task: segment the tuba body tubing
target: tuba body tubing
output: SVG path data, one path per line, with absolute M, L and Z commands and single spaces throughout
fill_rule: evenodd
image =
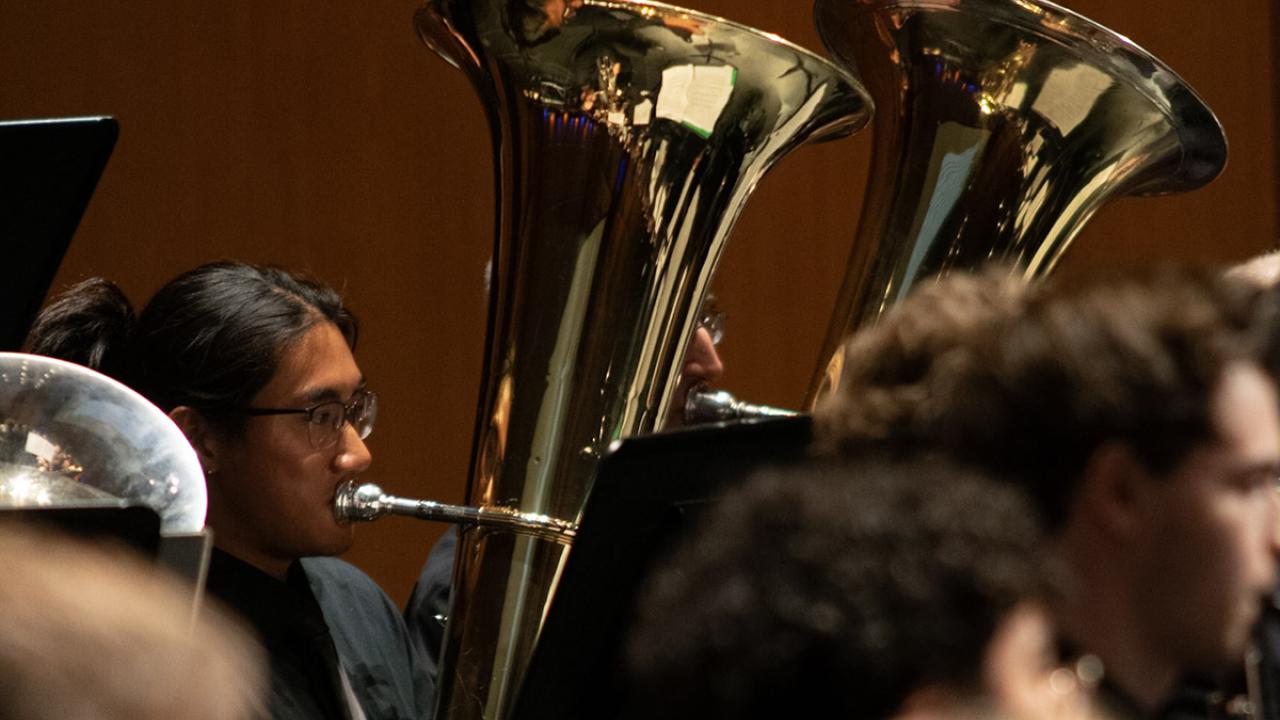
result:
M 466 502 L 489 519 L 520 514 L 572 530 L 580 520 L 600 460 L 617 439 L 662 429 L 699 309 L 730 230 L 759 179 L 781 156 L 806 141 L 843 137 L 865 125 L 872 108 L 865 92 L 852 76 L 824 59 L 774 36 L 702 13 L 641 0 L 431 0 L 414 17 L 423 42 L 467 74 L 484 106 L 492 136 L 498 200 L 486 348 Z M 481 522 L 478 514 L 461 527 L 435 716 L 454 720 L 508 717 L 572 541 L 572 532 L 532 532 L 504 521 Z M 366 489 L 365 503 L 404 515 L 428 512 L 413 501 L 383 501 Z
M 871 171 L 847 270 L 806 401 L 807 409 L 840 384 L 843 339 L 907 294 L 922 278 L 1002 261 L 1028 280 L 1048 274 L 1093 214 L 1108 201 L 1122 196 L 1167 194 L 1195 189 L 1216 178 L 1226 163 L 1225 133 L 1211 110 L 1171 68 L 1123 36 L 1047 0 L 815 0 L 814 19 L 823 41 L 837 63 L 858 74 L 875 101 Z

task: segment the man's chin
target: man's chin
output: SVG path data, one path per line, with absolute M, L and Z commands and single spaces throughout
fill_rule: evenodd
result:
M 343 554 L 352 547 L 354 539 L 354 526 L 350 524 L 339 524 L 335 523 L 333 528 L 326 533 L 324 538 L 315 544 L 316 552 L 311 554 L 318 556 L 335 556 Z
M 1239 631 L 1235 629 L 1221 639 L 1217 646 L 1213 648 L 1206 648 L 1199 652 L 1194 653 L 1195 657 L 1191 662 L 1191 670 L 1198 673 L 1207 674 L 1212 674 L 1239 668 L 1245 657 L 1249 644 L 1253 623 L 1252 622 Z
M 1251 603 L 1241 613 L 1237 623 L 1227 639 L 1225 655 L 1232 659 L 1232 664 L 1237 664 L 1239 659 L 1243 658 L 1248 649 L 1256 626 L 1262 618 L 1265 605 L 1269 598 L 1269 594 L 1265 597 L 1260 599 L 1255 603 Z

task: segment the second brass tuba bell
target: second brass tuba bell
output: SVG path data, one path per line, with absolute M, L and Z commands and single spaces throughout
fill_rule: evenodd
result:
M 500 192 L 485 362 L 467 501 L 472 506 L 544 516 L 571 525 L 579 520 L 601 456 L 618 438 L 659 429 L 664 422 L 703 295 L 730 229 L 759 179 L 779 157 L 806 140 L 846 135 L 865 124 L 871 105 L 857 81 L 833 65 L 781 39 L 702 13 L 639 0 L 433 0 L 415 16 L 423 41 L 468 74 L 489 115 Z M 475 525 L 461 533 L 440 678 L 436 718 L 499 718 L 507 716 L 572 538 Z
M 838 385 L 842 370 L 840 344 L 851 331 L 875 318 L 926 276 L 975 267 L 995 258 L 1016 265 L 1028 280 L 1048 272 L 1092 215 L 1107 201 L 1121 196 L 1172 193 L 1198 188 L 1218 175 L 1226 161 L 1226 140 L 1217 119 L 1197 94 L 1166 65 L 1119 34 L 1046 0 L 815 0 L 815 22 L 836 62 L 856 70 L 876 103 L 871 171 L 860 221 L 842 289 L 809 391 L 808 408 Z

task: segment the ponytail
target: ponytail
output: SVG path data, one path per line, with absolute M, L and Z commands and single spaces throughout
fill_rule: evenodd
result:
M 118 379 L 127 363 L 124 358 L 137 321 L 132 305 L 119 287 L 106 279 L 95 277 L 78 283 L 60 295 L 39 314 L 27 336 L 24 347 L 27 352 L 68 361 L 86 366 Z

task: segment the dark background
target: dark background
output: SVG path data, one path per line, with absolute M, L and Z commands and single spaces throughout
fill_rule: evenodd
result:
M 457 502 L 462 500 L 478 385 L 484 321 L 482 271 L 493 237 L 489 138 L 480 106 L 464 78 L 420 45 L 410 25 L 416 0 L 357 2 L 135 0 L 0 2 L 0 119 L 108 113 L 120 118 L 121 139 L 59 274 L 57 288 L 94 274 L 115 279 L 139 303 L 171 276 L 206 260 L 226 257 L 304 268 L 343 290 L 365 324 L 358 360 L 384 401 L 368 478 L 399 494 Z M 1272 247 L 1277 236 L 1275 7 L 1267 0 L 1200 1 L 1074 0 L 1072 8 L 1129 36 L 1178 70 L 1214 108 L 1230 135 L 1231 159 L 1224 176 L 1205 189 L 1183 196 L 1118 201 L 1099 212 L 1059 270 L 1069 277 L 1168 258 L 1211 263 L 1233 262 Z M 800 149 L 762 182 L 731 239 L 714 286 L 730 316 L 723 354 L 729 369 L 724 386 L 753 401 L 798 406 L 811 375 L 859 210 L 871 140 L 867 133 L 832 144 Z M 431 543 L 444 527 L 405 519 L 390 519 L 362 528 L 349 558 L 370 572 L 398 601 L 404 600 Z M 807 1 L 692 0 L 688 4 L 820 49 Z

